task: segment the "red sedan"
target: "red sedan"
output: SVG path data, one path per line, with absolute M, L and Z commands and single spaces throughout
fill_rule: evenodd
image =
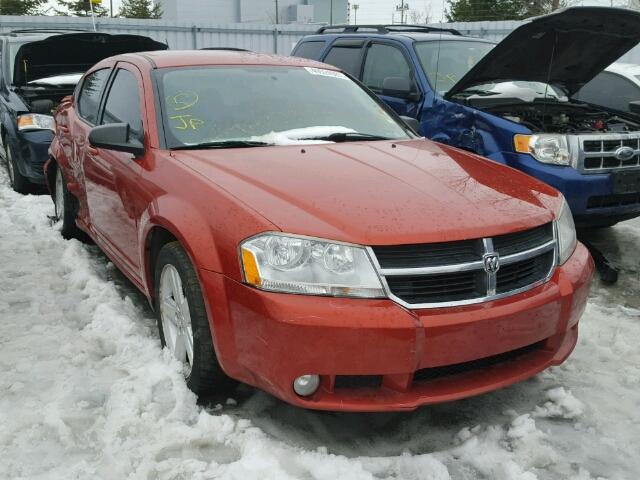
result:
M 290 403 L 314 409 L 364 411 L 404 410 L 479 394 L 517 382 L 564 361 L 574 347 L 593 272 L 593 261 L 576 238 L 570 210 L 557 190 L 519 172 L 463 151 L 417 138 L 404 122 L 368 91 L 334 67 L 301 59 L 236 52 L 170 52 L 121 55 L 95 65 L 55 113 L 56 132 L 46 173 L 64 236 L 88 235 L 145 295 L 157 310 L 160 340 L 183 364 L 188 386 L 199 395 L 220 388 L 227 376 L 265 390 Z

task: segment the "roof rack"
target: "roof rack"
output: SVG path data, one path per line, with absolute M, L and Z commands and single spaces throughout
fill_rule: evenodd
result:
M 228 51 L 247 52 L 251 52 L 251 50 L 246 49 L 242 48 L 232 47 L 204 47 L 199 49 L 201 50 L 216 51 Z
M 91 33 L 93 31 L 85 29 L 64 28 L 35 28 L 31 29 L 21 29 L 13 30 L 8 33 L 10 35 L 28 34 L 49 33 L 61 33 L 59 34 L 75 32 L 82 33 L 88 32 Z
M 424 25 L 391 24 L 389 25 L 329 25 L 321 27 L 316 33 L 318 34 L 327 33 L 373 33 L 369 30 L 375 30 L 375 33 L 384 34 L 398 32 L 407 33 L 405 32 L 420 33 L 447 33 L 453 35 L 461 36 L 462 34 L 456 29 L 441 28 Z

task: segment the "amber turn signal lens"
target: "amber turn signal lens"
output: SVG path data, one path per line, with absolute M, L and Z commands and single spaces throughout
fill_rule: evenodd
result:
M 246 249 L 242 249 L 242 260 L 244 272 L 245 280 L 248 284 L 258 287 L 262 286 L 262 281 L 259 270 L 254 254 L 250 251 Z
M 531 136 L 529 135 L 518 134 L 514 136 L 514 147 L 516 152 L 521 153 L 531 153 L 530 146 L 530 142 Z

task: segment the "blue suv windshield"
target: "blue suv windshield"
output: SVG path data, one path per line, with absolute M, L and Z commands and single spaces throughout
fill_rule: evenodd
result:
M 467 41 L 446 40 L 442 41 L 431 41 L 417 42 L 413 45 L 433 89 L 441 94 L 445 94 L 454 85 L 494 47 L 493 43 L 477 41 Z

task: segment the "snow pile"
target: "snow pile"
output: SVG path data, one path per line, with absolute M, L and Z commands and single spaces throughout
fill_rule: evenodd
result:
M 577 399 L 569 392 L 562 387 L 557 387 L 547 391 L 547 396 L 549 400 L 542 406 L 537 406 L 533 416 L 540 417 L 572 419 L 581 416 L 584 412 L 584 405 L 581 401 Z
M 46 196 L 18 196 L 8 189 L 3 172 L 0 177 L 0 341 L 0 479 L 23 480 L 135 480 L 274 479 L 337 480 L 461 480 L 634 479 L 640 477 L 640 347 L 639 258 L 633 254 L 640 240 L 640 222 L 625 223 L 611 232 L 622 249 L 617 261 L 624 267 L 621 284 L 613 289 L 596 286 L 582 323 L 579 345 L 570 361 L 529 381 L 493 393 L 449 404 L 427 407 L 413 413 L 373 415 L 326 413 L 301 410 L 249 389 L 226 393 L 209 407 L 198 406 L 181 377 L 180 366 L 160 349 L 154 318 L 143 300 L 95 247 L 63 240 L 47 220 L 53 208 Z

